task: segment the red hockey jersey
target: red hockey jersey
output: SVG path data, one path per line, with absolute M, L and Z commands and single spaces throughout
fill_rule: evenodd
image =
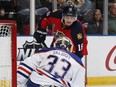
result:
M 82 55 L 86 55 L 88 54 L 87 49 L 87 45 L 88 41 L 86 37 L 86 35 L 84 31 L 84 28 L 82 24 L 79 20 L 75 21 L 71 26 L 66 29 L 65 27 L 65 30 L 61 21 L 62 19 L 62 10 L 58 10 L 56 11 L 52 11 L 52 12 L 50 11 L 48 12 L 44 15 L 43 16 L 41 21 L 38 26 L 39 27 L 46 29 L 47 27 L 48 26 L 52 24 L 55 25 L 52 27 L 54 27 L 52 31 L 53 33 L 60 32 L 61 32 L 66 36 L 71 39 L 71 40 L 73 44 L 73 53 L 74 53 L 81 58 L 84 56 Z M 54 37 L 53 41 L 53 43 L 55 39 Z

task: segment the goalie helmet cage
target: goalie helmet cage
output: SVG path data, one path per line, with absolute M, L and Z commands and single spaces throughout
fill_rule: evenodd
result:
M 0 87 L 17 87 L 17 77 L 16 79 L 17 75 L 16 73 L 17 69 L 17 55 L 16 57 L 17 51 L 16 53 L 17 48 L 16 41 L 17 41 L 16 34 L 17 36 L 16 27 L 16 22 L 12 20 L 0 20 L 0 49 L 1 47 L 0 52 Z

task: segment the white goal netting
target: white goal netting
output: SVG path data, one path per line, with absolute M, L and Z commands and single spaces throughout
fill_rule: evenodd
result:
M 13 52 L 14 54 L 13 49 L 14 49 L 13 46 L 14 45 L 16 44 L 13 44 L 13 39 L 12 35 L 13 35 L 12 29 L 14 28 L 13 25 L 15 24 L 11 23 L 1 23 L 0 21 L 0 87 L 15 87 L 12 85 L 13 75 L 14 77 L 13 72 L 15 74 L 16 71 L 14 71 L 12 65 L 13 67 L 13 60 L 15 63 L 13 56 Z M 15 83 L 13 83 L 13 84 L 17 84 Z M 14 68 L 16 67 L 15 65 Z
M 0 25 L 0 36 L 4 36 L 2 37 L 6 36 L 10 36 L 11 34 L 11 26 L 9 25 Z

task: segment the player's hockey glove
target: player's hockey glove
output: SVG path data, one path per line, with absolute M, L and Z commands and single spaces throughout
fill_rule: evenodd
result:
M 38 43 L 44 42 L 46 38 L 47 32 L 45 31 L 47 30 L 39 27 L 34 33 L 33 37 L 35 38 Z

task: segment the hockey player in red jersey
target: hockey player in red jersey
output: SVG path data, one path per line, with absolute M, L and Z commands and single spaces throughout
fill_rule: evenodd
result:
M 34 34 L 34 37 L 39 43 L 44 42 L 47 33 L 51 33 L 48 31 L 47 30 L 47 26 L 51 24 L 55 25 L 54 26 L 54 29 L 52 31 L 55 35 L 53 36 L 57 36 L 58 33 L 62 33 L 62 35 L 64 35 L 71 39 L 73 43 L 74 47 L 73 46 L 73 51 L 71 51 L 81 58 L 84 56 L 82 55 L 86 55 L 88 54 L 87 49 L 87 42 L 88 42 L 85 34 L 83 25 L 82 24 L 77 18 L 78 14 L 77 16 L 77 11 L 76 7 L 72 4 L 68 5 L 67 5 L 62 9 L 64 10 L 56 10 L 47 12 L 45 15 L 43 15 L 41 22 L 39 24 L 37 29 Z M 55 38 L 54 38 L 52 43 L 55 43 L 53 42 L 57 39 Z

